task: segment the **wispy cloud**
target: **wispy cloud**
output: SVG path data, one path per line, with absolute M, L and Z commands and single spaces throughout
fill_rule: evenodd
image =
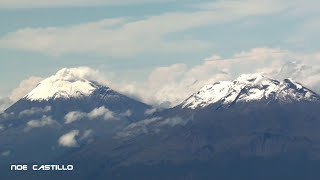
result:
M 73 79 L 77 76 L 91 80 L 96 80 L 106 85 L 119 92 L 149 104 L 159 107 L 171 107 L 177 105 L 202 87 L 220 80 L 231 80 L 244 73 L 250 73 L 263 72 L 269 77 L 281 80 L 290 77 L 319 93 L 320 93 L 319 79 L 320 59 L 320 53 L 315 53 L 305 54 L 293 52 L 288 50 L 277 48 L 260 47 L 237 53 L 230 57 L 221 57 L 218 53 L 204 59 L 205 60 L 200 64 L 189 68 L 186 64 L 181 63 L 155 68 L 148 76 L 147 80 L 128 81 L 126 80 L 121 81 L 113 79 L 96 70 L 87 67 L 71 68 L 76 70 L 68 72 L 66 77 Z M 84 114 L 81 112 L 71 112 L 65 119 L 67 124 L 81 119 L 85 117 L 91 119 L 98 117 L 106 119 L 118 118 L 130 115 L 130 111 L 117 114 L 104 107 L 100 107 L 91 112 Z M 153 112 L 155 110 L 147 110 L 146 114 Z
M 41 107 L 32 107 L 31 109 L 27 109 L 20 112 L 19 115 L 20 116 L 30 116 L 35 114 L 39 114 L 51 111 L 51 106 L 47 106 L 43 108 Z
M 26 126 L 25 131 L 28 131 L 34 128 L 38 128 L 46 126 L 55 125 L 53 124 L 57 124 L 59 123 L 51 118 L 53 117 L 49 116 L 43 115 L 41 119 L 37 120 L 31 120 L 27 122 L 27 128 Z
M 8 156 L 12 153 L 10 152 L 12 151 L 8 150 L 3 152 L 0 154 L 3 156 Z
M 199 8 L 192 12 L 177 12 L 165 13 L 160 15 L 147 17 L 142 19 L 128 18 L 120 18 L 104 19 L 100 21 L 87 23 L 65 27 L 26 28 L 9 33 L 0 38 L 0 47 L 3 48 L 28 50 L 57 55 L 68 53 L 97 53 L 115 57 L 121 57 L 132 56 L 146 52 L 151 53 L 159 53 L 192 52 L 204 50 L 212 47 L 214 43 L 206 41 L 194 39 L 186 39 L 184 38 L 175 40 L 166 38 L 169 34 L 181 32 L 186 30 L 238 20 L 245 17 L 256 15 L 268 14 L 286 10 L 286 6 L 275 1 L 271 1 L 267 3 L 260 3 L 254 0 L 244 0 L 242 1 L 219 1 L 211 3 L 208 9 Z
M 168 125 L 172 127 L 178 125 L 184 125 L 188 122 L 187 121 L 179 117 L 175 117 L 171 118 L 168 118 L 163 121 L 160 123 L 158 123 L 162 126 L 165 125 Z
M 263 72 L 271 78 L 282 80 L 290 77 L 319 93 L 320 93 L 319 79 L 320 55 L 316 53 L 306 54 L 302 54 L 277 48 L 270 48 L 262 47 L 260 48 L 255 48 L 235 54 L 228 58 L 224 58 L 216 54 L 205 59 L 202 64 L 191 67 L 181 63 L 168 66 L 155 68 L 150 74 L 147 81 L 135 82 L 124 81 L 122 82 L 109 80 L 110 86 L 116 90 L 129 96 L 134 97 L 148 104 L 152 104 L 156 106 L 165 107 L 171 107 L 177 105 L 204 86 L 222 80 L 232 80 L 240 75 L 244 73 L 250 73 Z
M 148 130 L 151 130 L 151 128 L 147 128 L 148 125 L 161 120 L 163 118 L 159 117 L 152 117 L 154 118 L 145 119 L 138 122 L 132 123 L 116 134 L 117 137 L 122 137 L 135 136 L 142 133 L 148 133 Z
M 120 0 L 122 1 L 116 0 L 70 0 L 66 1 L 62 0 L 54 0 L 56 1 L 48 0 L 3 0 L 1 1 L 0 2 L 0 8 L 30 8 L 40 8 L 67 7 L 71 7 L 92 6 L 99 6 L 103 5 L 107 6 L 124 5 L 134 4 L 147 3 L 154 3 L 161 2 L 174 1 L 172 0 Z
M 167 118 L 159 117 L 152 117 L 154 118 L 150 118 L 142 120 L 138 122 L 132 123 L 120 131 L 116 133 L 116 137 L 131 137 L 136 136 L 142 134 L 153 133 L 157 133 L 160 131 L 160 127 L 165 126 L 171 126 L 171 127 L 179 125 L 185 125 L 188 121 L 188 119 L 184 119 L 180 117 Z
M 0 131 L 4 130 L 4 127 L 1 123 L 0 126 Z
M 93 130 L 91 129 L 86 130 L 84 131 L 82 136 L 81 136 L 79 140 L 83 140 L 88 139 L 91 135 L 92 137 Z
M 147 109 L 144 114 L 146 115 L 150 115 L 156 112 L 158 110 L 155 108 L 150 108 L 152 109 Z

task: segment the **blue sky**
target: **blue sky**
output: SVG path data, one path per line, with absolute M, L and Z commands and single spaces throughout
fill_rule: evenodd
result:
M 279 74 L 281 67 L 292 63 L 296 65 L 292 69 L 304 66 L 313 67 L 299 76 L 292 71 L 286 76 L 292 76 L 301 81 L 307 76 L 314 79 L 304 83 L 313 87 L 318 82 L 319 50 L 320 14 L 318 1 L 314 0 L 271 0 L 266 2 L 257 0 L 200 1 L 182 0 L 128 0 L 124 1 L 106 0 L 0 0 L 0 83 L 0 94 L 2 98 L 10 97 L 15 89 L 20 87 L 28 90 L 29 87 L 23 87 L 21 83 L 31 77 L 48 77 L 64 67 L 86 66 L 101 71 L 107 82 L 118 90 L 131 94 L 135 94 L 139 86 L 143 85 L 149 88 L 167 87 L 170 83 L 174 89 L 187 89 L 189 80 L 183 78 L 195 72 L 192 78 L 200 83 L 190 90 L 198 88 L 208 82 L 233 78 L 242 73 L 250 73 L 262 70 L 275 73 L 276 66 Z M 208 65 L 207 59 L 214 61 L 227 60 L 222 69 L 228 76 L 220 77 L 221 71 L 219 64 Z M 154 85 L 153 77 L 162 76 L 158 74 L 164 72 L 163 79 L 154 80 L 165 84 Z M 166 78 L 167 71 L 175 75 Z M 240 62 L 250 61 L 239 66 Z M 182 100 L 180 96 L 176 101 Z

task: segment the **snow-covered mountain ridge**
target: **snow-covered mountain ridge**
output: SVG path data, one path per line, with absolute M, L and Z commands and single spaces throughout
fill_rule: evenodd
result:
M 282 103 L 288 103 L 294 101 L 319 101 L 319 96 L 315 93 L 289 78 L 284 80 L 280 82 L 266 77 L 261 73 L 257 73 L 255 74 L 244 74 L 240 76 L 236 79 L 232 81 L 222 81 L 209 85 L 207 85 L 200 89 L 199 91 L 192 95 L 181 104 L 182 108 L 186 108 L 195 109 L 199 107 L 205 107 L 211 104 L 215 103 L 219 103 L 225 106 L 227 106 L 237 102 L 242 102 L 257 101 L 265 99 L 266 100 L 278 100 Z
M 91 94 L 97 89 L 99 88 L 99 85 L 80 76 L 71 71 L 70 69 L 64 68 L 59 71 L 54 75 L 40 82 L 37 87 L 27 94 L 24 98 L 33 101 L 39 100 L 38 101 L 53 99 L 64 98 L 77 98 L 85 96 L 89 96 Z

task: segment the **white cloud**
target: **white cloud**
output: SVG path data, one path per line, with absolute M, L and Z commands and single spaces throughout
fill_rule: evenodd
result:
M 110 86 L 116 90 L 129 96 L 134 97 L 148 104 L 154 105 L 158 107 L 165 107 L 172 106 L 176 105 L 180 103 L 185 99 L 204 85 L 215 81 L 222 80 L 230 78 L 229 73 L 218 67 L 213 66 L 209 67 L 206 62 L 203 64 L 192 68 L 188 68 L 185 64 L 176 64 L 166 67 L 161 67 L 157 68 L 150 73 L 149 77 L 147 82 L 111 82 Z
M 0 113 L 4 112 L 12 103 L 12 101 L 7 97 L 0 97 Z
M 224 58 L 216 54 L 204 60 L 202 64 L 191 67 L 181 63 L 168 66 L 155 68 L 149 75 L 147 81 L 122 81 L 116 80 L 104 75 L 100 72 L 86 67 L 74 68 L 66 69 L 58 74 L 66 78 L 71 79 L 78 77 L 99 81 L 117 91 L 124 94 L 142 101 L 148 104 L 163 107 L 171 107 L 177 105 L 205 85 L 213 83 L 222 80 L 231 80 L 243 73 L 247 73 L 264 72 L 272 78 L 281 79 L 290 77 L 319 93 L 320 91 L 319 81 L 320 53 L 302 54 L 277 48 L 270 48 L 262 47 L 260 48 L 254 48 L 247 51 L 243 51 L 228 58 Z M 104 107 L 100 107 L 85 115 L 92 119 L 100 116 L 107 120 L 113 118 L 118 119 L 121 114 L 117 114 Z M 104 79 L 105 77 L 110 79 Z
M 14 112 L 9 113 L 5 113 L 5 112 L 1 114 L 0 115 L 2 118 L 6 119 L 10 118 L 14 116 Z
M 5 151 L 0 154 L 3 156 L 8 156 L 12 153 L 11 152 L 10 150 L 6 151 Z
M 128 110 L 124 112 L 119 114 L 119 116 L 124 117 L 130 117 L 132 115 L 132 111 L 130 110 Z
M 246 0 L 242 1 L 219 1 L 210 3 L 210 9 L 203 9 L 193 12 L 177 12 L 167 13 L 155 16 L 151 16 L 140 19 L 130 18 L 122 18 L 104 19 L 100 21 L 87 23 L 65 27 L 26 28 L 9 33 L 0 38 L 0 47 L 5 48 L 20 49 L 58 55 L 69 53 L 97 53 L 117 57 L 133 56 L 137 54 L 146 52 L 150 53 L 191 52 L 207 49 L 213 46 L 213 42 L 201 41 L 194 39 L 187 39 L 169 40 L 165 37 L 170 34 L 179 32 L 194 28 L 222 23 L 240 19 L 248 16 L 275 13 L 286 9 L 287 7 L 275 1 L 264 3 L 252 0 Z
M 161 126 L 164 125 L 168 125 L 174 127 L 172 126 L 180 125 L 184 125 L 188 122 L 187 121 L 182 119 L 183 118 L 177 117 L 173 117 L 175 118 L 168 118 L 161 122 L 160 124 Z
M 299 82 L 317 92 L 320 93 L 319 76 L 320 78 L 320 55 L 316 53 L 312 54 L 301 54 L 285 50 L 280 49 L 260 48 L 256 48 L 249 51 L 245 51 L 235 55 L 234 57 L 227 59 L 216 58 L 206 59 L 214 64 L 221 62 L 221 67 L 228 69 L 229 72 L 232 72 L 231 77 L 234 78 L 238 76 L 243 73 L 247 73 L 264 72 L 267 76 L 275 79 L 282 80 L 286 78 L 293 78 L 294 80 Z
M 77 147 L 78 145 L 78 143 L 76 139 L 74 138 L 79 135 L 79 130 L 73 130 L 61 136 L 58 141 L 60 146 L 67 147 Z
M 61 0 L 54 0 L 56 1 L 48 0 L 1 0 L 0 3 L 0 8 L 4 9 L 5 8 L 42 8 L 63 7 L 71 7 L 92 6 L 99 6 L 103 5 L 108 6 L 121 5 L 125 5 L 141 3 L 151 3 L 162 2 L 173 1 L 171 0 L 120 0 L 122 1 L 116 0 L 67 0 L 69 1 Z
M 153 133 L 157 133 L 160 131 L 160 127 L 163 126 L 167 125 L 172 127 L 178 125 L 185 125 L 187 122 L 187 120 L 185 120 L 179 117 L 168 118 L 164 119 L 163 117 L 152 117 L 154 118 L 150 118 L 146 119 L 133 123 L 130 124 L 126 127 L 120 131 L 115 135 L 118 137 L 124 137 L 135 136 L 141 134 Z
M 75 121 L 77 121 L 87 116 L 87 114 L 82 112 L 77 111 L 74 111 L 67 113 L 64 118 L 65 120 L 65 124 L 69 124 Z
M 96 53 L 118 57 L 123 57 L 130 56 L 147 51 L 159 53 L 163 52 L 190 51 L 196 51 L 200 49 L 206 49 L 212 46 L 207 42 L 202 42 L 195 40 L 167 41 L 163 39 L 164 34 L 170 33 L 168 31 L 162 28 L 154 28 L 151 26 L 160 26 L 161 22 L 157 25 L 153 25 L 154 21 L 152 20 L 144 20 L 131 22 L 123 19 L 105 19 L 98 22 L 94 22 L 90 23 L 67 27 L 30 28 L 21 29 L 15 32 L 9 33 L 0 39 L 0 47 L 4 48 L 28 50 L 31 51 L 36 51 L 53 55 L 59 55 L 67 53 Z M 167 27 L 171 27 L 170 23 Z
M 277 48 L 271 48 L 261 47 L 238 53 L 228 58 L 224 58 L 218 55 L 214 55 L 204 60 L 202 64 L 191 67 L 181 63 L 168 66 L 155 68 L 149 75 L 147 81 L 124 81 L 115 80 L 107 76 L 96 70 L 87 67 L 71 68 L 62 70 L 56 75 L 71 80 L 77 78 L 83 78 L 98 81 L 106 85 L 119 92 L 147 103 L 160 107 L 171 107 L 177 105 L 205 85 L 213 83 L 222 80 L 231 80 L 243 73 L 265 72 L 270 78 L 282 79 L 286 77 L 291 77 L 315 91 L 320 92 L 319 80 L 320 54 L 301 54 Z M 112 118 L 116 119 L 123 115 L 115 113 L 104 107 L 100 107 L 87 114 L 88 118 L 93 119 L 99 116 L 107 120 Z M 288 65 L 292 63 L 297 65 L 302 64 L 301 69 Z M 72 120 L 77 120 L 82 116 L 78 116 Z M 69 120 L 66 122 L 70 123 L 73 122 Z M 67 119 L 71 118 L 71 114 L 70 117 L 66 117 Z M 284 70 L 288 68 L 292 70 Z
M 284 0 L 270 0 L 266 1 L 254 0 L 235 0 L 225 1 L 221 0 L 219 1 L 204 3 L 197 6 L 200 8 L 212 10 L 218 10 L 222 9 L 224 10 L 228 10 L 232 12 L 236 15 L 236 14 L 245 15 L 266 14 L 270 13 L 271 12 L 277 12 L 283 10 L 288 9 L 295 6 L 296 2 L 290 3 L 289 3 Z
M 312 90 L 320 94 L 320 65 L 312 65 L 305 64 L 303 60 L 299 61 L 289 62 L 283 65 L 278 73 L 275 77 L 275 78 L 282 79 L 290 77 L 297 81 L 301 83 Z M 320 61 L 320 58 L 316 59 Z
M 43 108 L 41 107 L 32 107 L 31 109 L 27 109 L 20 112 L 19 115 L 20 116 L 29 116 L 31 115 L 43 113 L 51 111 L 51 106 L 47 106 Z
M 132 111 L 128 110 L 122 113 L 117 114 L 107 108 L 106 108 L 103 106 L 94 109 L 88 113 L 76 111 L 73 111 L 66 114 L 64 118 L 65 120 L 65 124 L 69 124 L 76 121 L 80 120 L 84 118 L 93 119 L 101 118 L 105 120 L 117 120 L 123 117 L 128 117 L 132 115 Z
M 144 114 L 146 115 L 150 115 L 157 111 L 157 109 L 155 108 L 150 108 L 152 109 L 147 109 Z
M 223 58 L 218 55 L 214 55 L 205 59 L 202 64 L 192 67 L 188 67 L 184 64 L 174 64 L 170 66 L 156 68 L 149 75 L 148 81 L 144 82 L 115 81 L 111 81 L 110 87 L 120 92 L 129 96 L 134 97 L 148 104 L 159 106 L 168 105 L 165 107 L 171 107 L 177 105 L 205 85 L 213 83 L 222 80 L 232 80 L 244 73 L 250 73 L 263 72 L 269 77 L 281 80 L 290 77 L 312 89 L 320 93 L 319 77 L 320 59 L 320 54 L 301 54 L 277 48 L 270 48 L 262 47 L 240 52 L 229 58 Z M 295 65 L 289 67 L 290 62 Z M 301 66 L 299 69 L 293 66 Z M 283 70 L 288 67 L 291 70 Z
M 40 77 L 35 77 L 33 76 L 25 80 L 21 81 L 21 82 L 17 88 L 13 90 L 10 96 L 10 100 L 14 102 L 25 96 L 28 93 L 37 86 L 40 81 L 44 79 Z
M 148 133 L 148 130 L 150 130 L 150 128 L 147 128 L 147 126 L 161 120 L 163 118 L 159 117 L 152 117 L 154 118 L 146 119 L 142 120 L 134 123 L 132 123 L 116 134 L 119 137 L 123 137 L 134 136 L 143 133 Z
M 85 79 L 95 81 L 102 81 L 103 83 L 103 79 L 100 77 L 101 73 L 97 70 L 95 70 L 93 69 L 88 67 L 80 66 L 81 67 L 69 68 L 64 68 L 60 70 L 54 75 L 52 79 L 56 79 L 68 81 L 75 81 L 81 79 Z
M 27 122 L 27 126 L 25 130 L 27 131 L 33 128 L 35 128 L 47 126 L 52 125 L 58 122 L 56 122 L 56 121 L 51 118 L 51 116 L 45 116 L 45 115 L 39 120 L 31 120 Z
M 0 131 L 4 130 L 4 127 L 1 123 L 0 126 Z
M 105 119 L 105 120 L 109 120 L 114 119 L 116 118 L 113 112 L 103 106 L 100 107 L 95 109 L 93 109 L 89 114 L 88 112 L 88 117 L 89 119 L 93 119 L 101 117 Z
M 82 136 L 81 136 L 80 140 L 84 140 L 91 136 L 93 131 L 91 130 L 93 129 L 89 129 L 85 131 L 84 132 Z

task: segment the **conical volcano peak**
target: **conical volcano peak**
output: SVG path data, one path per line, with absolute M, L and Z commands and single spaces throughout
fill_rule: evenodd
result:
M 182 103 L 182 108 L 189 108 L 194 109 L 200 107 L 205 107 L 211 104 L 218 103 L 223 106 L 229 106 L 236 103 L 240 102 L 259 101 L 263 100 L 267 100 L 267 102 L 275 100 L 282 103 L 289 103 L 295 101 L 319 101 L 319 96 L 315 93 L 308 89 L 304 87 L 300 84 L 289 78 L 284 80 L 280 82 L 276 80 L 268 78 L 261 73 L 256 73 L 254 74 L 245 74 L 241 75 L 236 79 L 232 81 L 223 81 L 217 82 L 213 84 L 205 86 Z
M 84 67 L 80 67 L 78 68 L 64 68 L 60 70 L 54 75 L 40 82 L 37 87 L 27 94 L 24 98 L 34 101 L 35 100 L 39 100 L 39 101 L 52 99 L 63 98 L 79 97 L 84 96 L 89 96 L 92 92 L 98 88 L 98 85 L 87 79 L 90 75 L 92 69 Z

